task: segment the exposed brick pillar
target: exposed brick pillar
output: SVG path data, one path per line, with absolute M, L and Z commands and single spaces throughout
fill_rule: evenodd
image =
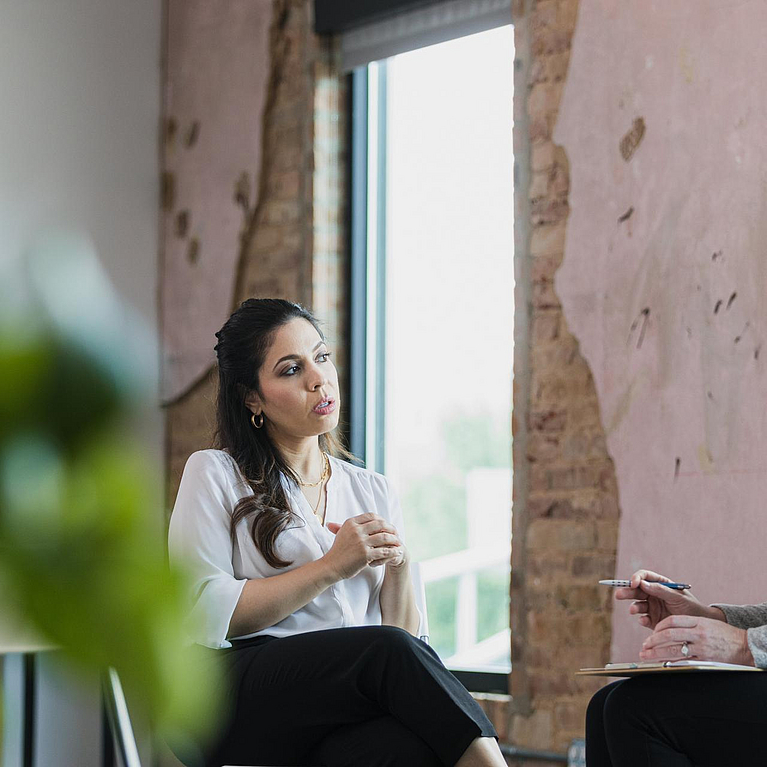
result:
M 512 740 L 517 745 L 563 749 L 572 737 L 582 736 L 586 703 L 600 682 L 572 675 L 580 667 L 608 662 L 610 639 L 609 609 L 611 592 L 596 585 L 599 578 L 614 575 L 619 500 L 613 465 L 607 452 L 597 396 L 590 371 L 568 326 L 552 283 L 564 253 L 568 210 L 569 173 L 566 152 L 551 139 L 567 72 L 572 38 L 577 18 L 578 0 L 517 0 L 514 9 L 516 57 L 515 108 L 516 188 L 515 192 L 516 308 L 514 415 L 514 497 L 512 567 Z
M 318 49 L 315 66 L 314 84 L 313 181 L 313 242 L 312 307 L 316 315 L 323 323 L 323 328 L 333 352 L 335 365 L 338 369 L 342 401 L 340 430 L 343 434 L 348 428 L 349 381 L 348 376 L 348 313 L 349 309 L 348 280 L 349 272 L 347 174 L 349 147 L 347 106 L 349 97 L 346 76 L 341 74 L 340 51 L 338 41 L 330 38 L 322 38 L 317 41 Z

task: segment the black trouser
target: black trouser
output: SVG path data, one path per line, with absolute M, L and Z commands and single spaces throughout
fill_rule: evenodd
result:
M 209 651 L 223 655 L 227 692 L 234 705 L 218 741 L 205 758 L 208 765 L 288 765 L 342 767 L 434 767 L 454 764 L 476 737 L 498 735 L 478 704 L 442 663 L 434 650 L 402 629 L 388 626 L 365 626 L 316 631 L 280 638 L 264 636 L 234 642 L 232 649 Z
M 767 672 L 703 672 L 643 675 L 611 684 L 596 693 L 589 704 L 586 725 L 586 751 L 588 767 L 753 767 L 767 764 Z

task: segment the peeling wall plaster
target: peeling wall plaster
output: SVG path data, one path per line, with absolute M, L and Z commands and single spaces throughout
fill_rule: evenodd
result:
M 164 134 L 163 145 L 165 168 L 163 188 L 164 221 L 161 313 L 163 338 L 163 400 L 172 401 L 187 391 L 213 363 L 214 334 L 230 313 L 241 246 L 239 238 L 257 203 L 261 168 L 262 122 L 269 77 L 269 34 L 272 0 L 226 0 L 214 4 L 203 0 L 169 0 Z
M 609 449 L 616 466 L 621 507 L 616 575 L 624 578 L 641 565 L 692 583 L 703 601 L 759 602 L 767 599 L 764 553 L 767 530 L 767 377 L 762 346 L 767 332 L 767 147 L 767 94 L 759 82 L 767 64 L 762 32 L 767 26 L 767 5 L 761 2 L 581 0 L 568 77 L 554 137 L 569 157 L 571 185 L 565 255 L 555 283 L 568 322 L 594 375 Z M 644 633 L 620 604 L 613 613 L 613 659 L 633 659 Z

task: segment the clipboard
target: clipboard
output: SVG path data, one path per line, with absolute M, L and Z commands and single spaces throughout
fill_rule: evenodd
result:
M 601 668 L 585 668 L 578 671 L 575 675 L 592 676 L 621 677 L 629 677 L 647 674 L 669 673 L 716 672 L 760 672 L 765 669 L 748 666 L 710 661 L 680 660 L 679 661 L 614 663 Z

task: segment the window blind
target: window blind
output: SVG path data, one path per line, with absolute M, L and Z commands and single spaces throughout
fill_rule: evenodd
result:
M 359 13 L 356 18 L 336 18 L 334 23 L 326 16 L 319 19 L 317 31 L 340 32 L 343 69 L 347 71 L 390 56 L 512 23 L 511 0 L 443 0 L 426 4 L 398 2 L 379 3 L 377 8 L 372 8 L 376 3 L 366 3 L 368 13 L 363 19 Z M 318 0 L 315 12 L 320 12 L 320 4 Z

